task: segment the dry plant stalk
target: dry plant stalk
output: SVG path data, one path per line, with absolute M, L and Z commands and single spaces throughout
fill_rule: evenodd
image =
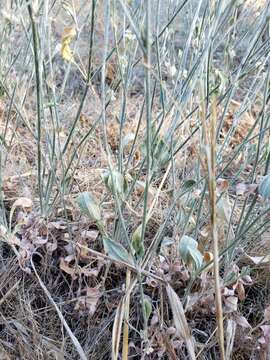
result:
M 128 292 L 121 300 L 117 308 L 113 326 L 112 337 L 112 360 L 116 360 L 118 359 L 119 351 L 119 346 L 121 337 L 123 320 L 124 316 L 126 300 L 126 296 L 130 297 L 130 292 Z
M 125 299 L 124 319 L 123 339 L 122 359 L 124 360 L 128 360 L 128 356 L 129 330 L 129 322 L 128 324 L 129 318 L 130 296 L 130 295 L 129 293 Z M 126 274 L 126 289 L 128 289 L 130 285 L 130 279 L 131 273 L 130 269 L 127 269 Z
M 216 95 L 214 94 L 212 98 L 212 111 L 211 116 L 210 131 L 207 130 L 206 119 L 206 112 L 203 105 L 201 111 L 202 126 L 208 173 L 208 181 L 210 205 L 211 220 L 210 218 L 211 226 L 211 230 L 213 242 L 214 269 L 215 289 L 216 316 L 218 331 L 218 336 L 221 360 L 225 360 L 224 334 L 223 317 L 222 303 L 219 273 L 219 247 L 218 243 L 217 220 L 217 214 L 216 203 L 217 199 L 216 190 L 216 132 L 217 110 Z M 204 97 L 202 97 L 202 101 L 204 101 Z

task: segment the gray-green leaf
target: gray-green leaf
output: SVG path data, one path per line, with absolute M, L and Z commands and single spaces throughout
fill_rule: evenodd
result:
M 182 190 L 186 191 L 187 190 L 191 189 L 196 183 L 196 181 L 191 179 L 186 181 L 185 181 L 182 187 Z
M 144 312 L 146 319 L 147 323 L 152 312 L 152 304 L 149 298 L 145 296 L 144 295 L 143 302 Z
M 203 257 L 201 253 L 198 249 L 198 244 L 196 240 L 195 240 L 191 237 L 184 235 L 181 239 L 179 245 L 179 250 L 180 254 L 184 261 L 188 266 L 192 265 L 195 271 L 199 269 L 202 265 L 203 261 Z
M 269 175 L 265 176 L 263 180 L 260 184 L 258 190 L 260 195 L 265 199 L 266 199 L 270 197 L 270 173 Z
M 106 171 L 102 174 L 102 178 L 104 182 L 107 187 L 111 192 L 112 193 L 116 192 L 115 193 L 120 196 L 123 197 L 123 196 L 127 190 L 128 185 L 127 181 L 121 173 L 115 170 L 110 171 Z
M 133 260 L 132 258 L 125 248 L 120 244 L 116 242 L 109 238 L 104 238 L 103 241 L 104 249 L 108 256 L 115 260 L 131 264 L 132 266 L 133 264 Z
M 141 237 L 142 229 L 142 225 L 139 225 L 135 231 L 132 236 L 132 246 L 135 251 L 136 255 L 140 258 L 142 258 L 144 254 L 144 245 Z
M 100 209 L 93 197 L 89 192 L 82 192 L 77 198 L 77 203 L 79 207 L 83 214 L 87 216 L 91 219 L 97 222 L 101 222 L 101 214 Z

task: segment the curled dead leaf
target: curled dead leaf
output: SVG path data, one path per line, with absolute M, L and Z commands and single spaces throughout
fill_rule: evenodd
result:
M 178 296 L 171 286 L 167 285 L 166 289 L 173 315 L 175 326 L 178 334 L 184 339 L 190 359 L 194 360 L 196 359 L 195 350 L 195 343 L 194 339 L 191 334 L 190 331 L 182 304 Z
M 52 242 L 47 242 L 46 247 L 47 250 L 49 254 L 50 254 L 56 250 L 58 246 L 57 241 L 55 240 Z
M 217 179 L 217 183 L 216 181 L 218 191 L 222 192 L 228 189 L 229 185 L 229 184 L 228 180 L 221 178 Z
M 82 230 L 81 237 L 83 238 L 90 241 L 95 241 L 97 239 L 99 232 L 96 230 L 84 230 L 83 232 Z
M 84 291 L 86 291 L 86 295 L 84 296 L 80 296 L 77 301 L 75 306 L 75 310 L 88 310 L 89 314 L 89 315 L 93 315 L 95 313 L 98 301 L 101 295 L 101 293 L 98 287 L 94 287 L 94 288 L 87 287 Z
M 65 230 L 67 227 L 67 223 L 64 221 L 58 220 L 60 221 L 55 221 L 49 222 L 48 227 L 50 229 Z
M 237 311 L 238 299 L 236 296 L 229 296 L 224 299 L 225 308 L 223 312 L 230 313 Z
M 8 244 L 13 245 L 21 246 L 19 245 L 21 245 L 21 241 L 20 240 L 16 235 L 11 234 L 10 233 L 8 237 L 7 235 L 7 240 Z
M 7 230 L 5 226 L 1 224 L 0 227 L 0 236 L 1 238 L 5 237 L 6 233 L 7 235 Z
M 205 264 L 209 263 L 213 261 L 214 257 L 212 253 L 208 251 L 203 253 L 203 260 Z M 213 263 L 210 264 L 205 268 L 204 272 L 213 271 Z
M 245 317 L 241 315 L 237 314 L 236 314 L 234 318 L 237 324 L 238 325 L 244 328 L 251 328 L 251 325 L 250 325 Z
M 20 197 L 13 203 L 12 208 L 14 208 L 14 209 L 19 207 L 29 212 L 31 212 L 32 211 L 33 203 L 31 199 L 24 197 Z
M 264 325 L 260 326 L 260 328 L 262 331 L 262 336 L 258 339 L 259 345 L 260 343 L 260 348 L 261 352 L 263 352 L 268 353 L 264 355 L 270 354 L 269 353 L 270 347 L 270 325 Z M 266 359 L 266 355 L 264 358 Z
M 203 260 L 206 262 L 208 262 L 212 261 L 214 257 L 213 256 L 212 252 L 207 252 L 209 251 L 205 252 L 204 252 L 203 256 Z
M 242 196 L 249 193 L 254 193 L 258 186 L 257 184 L 252 184 L 238 183 L 235 188 L 236 194 L 238 196 Z
M 234 289 L 229 289 L 228 287 L 224 287 L 222 290 L 222 294 L 224 297 L 233 296 L 234 296 L 235 292 Z
M 237 282 L 236 289 L 237 295 L 240 301 L 243 301 L 245 298 L 246 297 L 245 290 L 243 283 L 241 280 L 241 279 L 238 281 Z
M 70 275 L 71 275 L 72 279 L 74 279 L 74 281 L 77 277 L 75 273 L 75 269 L 73 267 L 69 266 L 69 264 L 64 260 L 66 259 L 61 258 L 60 261 L 60 269 L 66 273 Z
M 250 256 L 246 254 L 245 255 L 246 259 L 249 260 L 250 260 L 250 262 L 256 265 L 261 265 L 266 264 L 270 262 L 270 256 L 269 254 L 264 256 Z
M 264 321 L 270 321 L 270 305 L 268 305 L 265 310 L 264 313 Z

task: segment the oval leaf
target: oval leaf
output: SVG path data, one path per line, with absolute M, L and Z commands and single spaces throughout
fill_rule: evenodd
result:
M 109 238 L 105 238 L 103 239 L 104 249 L 108 256 L 115 260 L 131 264 L 133 264 L 133 260 L 132 258 L 124 247 L 120 244 L 114 241 Z
M 80 194 L 77 199 L 77 203 L 79 207 L 83 214 L 84 214 L 93 220 L 97 222 L 100 222 L 101 220 L 101 214 L 99 206 L 97 204 L 92 196 L 89 192 L 84 192 Z
M 127 179 L 119 172 L 115 170 L 110 171 L 106 171 L 102 174 L 102 178 L 104 182 L 107 187 L 113 194 L 115 190 L 116 194 L 122 197 L 126 191 L 128 186 Z
M 179 251 L 181 256 L 185 262 L 188 266 L 192 265 L 195 271 L 199 269 L 202 265 L 203 261 L 203 257 L 201 253 L 198 249 L 198 244 L 196 240 L 195 240 L 191 237 L 184 235 L 181 239 L 179 245 Z
M 148 322 L 150 316 L 152 312 L 152 304 L 149 298 L 145 296 L 144 295 L 143 301 L 143 305 L 145 317 L 147 322 Z
M 135 231 L 132 236 L 132 246 L 135 251 L 136 255 L 141 258 L 143 257 L 144 253 L 144 247 L 141 236 L 142 230 L 142 225 L 139 225 Z

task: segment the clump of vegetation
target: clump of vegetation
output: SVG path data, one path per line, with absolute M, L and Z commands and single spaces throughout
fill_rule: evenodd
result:
M 1 359 L 250 359 L 266 359 L 270 349 L 270 306 L 269 291 L 270 233 L 269 210 L 270 184 L 269 101 L 270 97 L 269 30 L 270 3 L 266 1 L 158 0 L 24 1 L 1 2 L 0 39 L 0 261 L 0 304 L 1 308 L 0 343 Z

